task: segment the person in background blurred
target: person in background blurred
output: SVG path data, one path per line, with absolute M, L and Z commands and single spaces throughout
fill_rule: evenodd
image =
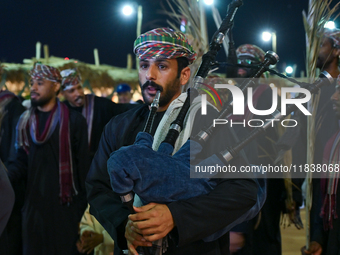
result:
M 118 103 L 125 103 L 136 104 L 136 102 L 132 100 L 132 98 L 131 87 L 127 84 L 123 83 L 118 85 L 116 91 L 118 95 Z
M 14 192 L 7 176 L 6 169 L 1 160 L 0 161 L 0 203 L 2 206 L 0 210 L 0 236 L 1 236 L 4 230 L 11 213 L 15 199 Z M 5 253 L 0 253 L 3 254 Z
M 0 112 L 2 112 L 2 122 L 0 130 L 0 158 L 6 168 L 10 161 L 15 159 L 16 155 L 15 143 L 16 137 L 16 126 L 21 114 L 26 110 L 22 105 L 20 99 L 13 93 L 7 90 L 0 90 Z M 24 203 L 25 189 L 25 185 L 24 181 L 19 181 L 12 185 L 16 197 L 15 198 L 14 206 L 6 227 L 1 236 L 0 234 L 0 254 L 5 255 L 22 255 L 22 224 L 21 209 Z M 0 65 L 0 75 L 2 72 L 2 68 Z
M 94 255 L 113 255 L 114 241 L 108 233 L 92 214 L 90 214 L 90 206 L 89 204 L 81 220 L 80 225 L 80 239 L 78 243 L 78 252 L 85 253 L 89 254 L 90 252 L 94 251 Z
M 61 71 L 62 80 L 61 84 L 62 94 L 67 100 L 63 102 L 70 108 L 80 113 L 86 118 L 88 130 L 88 139 L 91 159 L 92 159 L 98 147 L 102 132 L 105 126 L 113 116 L 117 115 L 131 108 L 131 106 L 127 105 L 117 104 L 106 98 L 100 97 L 90 94 L 85 95 L 80 74 L 77 69 L 68 69 Z

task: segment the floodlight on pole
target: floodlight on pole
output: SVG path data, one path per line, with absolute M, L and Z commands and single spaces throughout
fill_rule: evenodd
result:
M 138 14 L 137 15 L 137 22 L 136 31 L 136 35 L 137 39 L 141 34 L 141 32 L 143 13 L 143 9 L 141 5 L 139 5 L 135 2 L 131 2 L 130 4 L 125 5 L 122 9 L 123 14 L 126 16 L 130 16 L 134 13 Z M 136 58 L 136 69 L 138 69 L 139 64 L 139 60 L 137 56 Z
M 262 33 L 262 39 L 267 42 L 268 41 L 270 41 L 272 36 L 273 35 L 269 32 L 266 31 Z
M 329 21 L 325 23 L 324 27 L 332 30 L 336 28 L 335 23 L 333 21 Z
M 204 0 L 204 3 L 207 5 L 212 5 L 214 1 L 215 0 Z
M 122 13 L 126 16 L 130 16 L 133 12 L 133 7 L 130 5 L 125 5 L 122 9 Z
M 276 34 L 277 33 L 273 32 L 264 31 L 262 34 L 262 40 L 267 42 L 271 40 L 272 42 L 272 52 L 273 50 L 276 54 L 277 48 L 277 43 Z
M 289 66 L 287 66 L 285 70 L 287 74 L 292 74 L 294 70 L 293 71 L 293 67 Z

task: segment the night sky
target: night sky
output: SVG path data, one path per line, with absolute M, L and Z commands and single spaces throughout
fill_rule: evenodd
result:
M 128 2 L 123 0 L 62 0 L 56 1 L 28 0 L 2 0 L 0 6 L 0 22 L 1 26 L 0 43 L 0 58 L 1 62 L 22 63 L 23 58 L 30 58 L 35 56 L 35 46 L 37 41 L 49 45 L 50 55 L 61 57 L 74 58 L 87 63 L 94 63 L 93 49 L 98 48 L 101 64 L 107 64 L 126 68 L 126 55 L 132 52 L 133 42 L 136 36 L 136 16 L 128 18 L 121 14 L 122 3 Z M 280 57 L 279 69 L 285 64 L 289 65 L 298 64 L 298 74 L 305 64 L 305 37 L 302 19 L 302 10 L 307 10 L 309 0 L 244 0 L 243 5 L 236 15 L 233 32 L 236 47 L 244 43 L 251 43 L 262 47 L 265 51 L 271 49 L 271 42 L 264 43 L 260 36 L 262 31 L 266 28 L 275 30 L 277 35 L 277 52 Z M 161 9 L 160 0 L 136 0 L 137 3 L 143 6 L 143 17 L 142 32 L 161 26 L 167 26 L 166 20 L 168 17 L 160 14 Z M 209 40 L 216 29 L 210 9 L 207 5 L 206 12 L 209 35 Z M 230 1 L 213 0 L 222 18 L 226 15 L 228 5 Z M 224 50 L 219 51 L 218 60 L 225 61 Z

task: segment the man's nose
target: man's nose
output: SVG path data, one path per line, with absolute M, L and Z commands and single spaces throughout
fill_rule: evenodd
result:
M 30 89 L 31 91 L 35 91 L 37 87 L 37 83 L 35 82 L 34 81 L 31 85 Z
M 150 65 L 146 73 L 146 79 L 149 80 L 156 80 L 157 75 L 156 74 L 156 67 L 152 65 Z

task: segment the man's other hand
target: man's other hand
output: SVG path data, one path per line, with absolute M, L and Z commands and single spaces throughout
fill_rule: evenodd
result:
M 151 242 L 162 238 L 166 236 L 175 226 L 172 215 L 169 209 L 166 205 L 162 204 L 151 203 L 141 207 L 134 207 L 136 214 L 129 215 L 129 219 L 132 223 L 131 229 L 133 227 L 135 232 L 136 232 L 143 236 L 144 239 Z

